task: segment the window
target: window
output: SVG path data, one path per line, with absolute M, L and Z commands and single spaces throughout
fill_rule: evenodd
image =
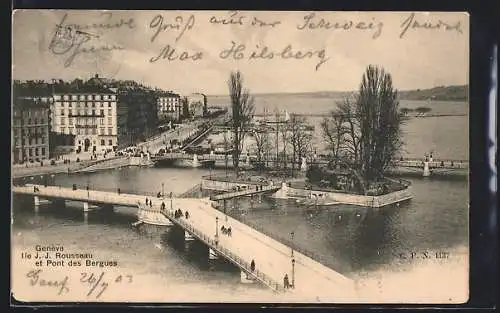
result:
M 88 135 L 88 128 L 85 128 L 84 134 L 87 135 Z
M 35 156 L 38 156 L 39 154 L 39 149 L 37 148 L 35 148 Z
M 109 145 L 112 146 L 113 144 L 112 140 L 109 140 Z
M 63 116 L 60 120 L 60 125 L 65 125 L 65 119 Z
M 100 115 L 103 116 L 104 115 L 104 111 L 102 108 L 100 111 Z
M 104 95 L 103 98 L 104 100 L 108 100 L 108 95 Z
M 31 148 L 29 148 L 29 156 L 32 156 L 33 152 L 33 149 Z
M 108 135 L 112 135 L 112 128 L 110 127 L 108 127 Z
M 95 135 L 97 134 L 97 129 L 95 128 L 92 129 L 92 134 Z
M 63 100 L 69 100 L 69 96 L 68 95 L 64 95 L 63 98 Z
M 105 107 L 106 106 L 109 106 L 109 102 L 104 102 Z
M 92 110 L 92 115 L 96 115 L 96 111 L 94 110 Z
M 104 118 L 101 118 L 100 120 L 100 124 L 103 125 L 104 125 Z
M 74 100 L 78 100 L 78 96 L 76 95 L 72 95 L 71 99 Z
M 88 95 L 87 98 L 87 100 L 92 100 L 92 98 L 93 100 L 92 95 Z
M 62 110 L 61 108 L 60 113 L 60 115 L 64 116 L 64 112 L 65 113 L 63 108 Z
M 111 100 L 116 100 L 116 95 L 111 95 Z
M 34 122 L 35 126 L 37 123 L 37 119 L 35 117 Z
M 42 155 L 45 155 L 45 148 L 41 148 Z
M 69 102 L 68 106 L 71 107 L 72 107 L 72 102 Z
M 105 135 L 105 129 L 106 128 L 102 127 L 100 129 L 100 135 Z
M 64 101 L 63 106 L 69 106 L 69 102 L 65 102 Z
M 85 100 L 85 96 L 84 95 L 80 95 L 79 99 L 81 100 Z
M 108 117 L 108 125 L 112 125 L 112 117 Z
M 28 120 L 28 123 L 26 124 L 31 124 L 32 121 L 30 117 Z
M 45 144 L 45 137 L 41 137 L 41 144 Z M 45 154 L 44 151 L 43 154 Z
M 73 125 L 73 120 L 74 119 L 70 118 L 67 120 L 69 121 L 69 125 Z
M 95 107 L 95 102 L 92 102 L 92 107 Z
M 101 100 L 101 96 L 99 95 L 95 95 L 95 100 Z
M 40 121 L 41 124 L 44 124 L 44 119 L 43 117 Z

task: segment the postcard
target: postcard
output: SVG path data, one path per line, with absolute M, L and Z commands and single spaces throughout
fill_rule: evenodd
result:
M 13 10 L 11 166 L 12 171 L 11 282 L 13 300 L 27 304 L 36 302 L 199 303 L 361 303 L 438 304 L 463 303 L 469 299 L 469 244 L 468 153 L 469 15 L 464 12 L 192 11 L 76 10 L 22 10 Z

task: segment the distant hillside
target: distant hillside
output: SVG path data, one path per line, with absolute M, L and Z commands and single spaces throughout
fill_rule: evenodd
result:
M 448 101 L 467 101 L 468 97 L 468 88 L 467 84 L 462 86 L 441 86 L 428 89 L 419 89 L 415 90 L 399 91 L 399 100 L 425 100 Z M 326 98 L 340 99 L 356 93 L 355 91 L 319 91 L 317 92 L 306 92 L 284 93 L 253 93 L 254 96 L 284 96 L 282 95 L 290 96 L 303 97 Z M 218 96 L 224 96 L 223 94 Z
M 406 91 L 399 91 L 399 95 L 400 99 L 407 100 L 426 100 L 449 101 L 467 101 L 468 97 L 468 88 L 467 84 L 462 86 L 442 86 L 436 87 L 429 89 L 421 89 Z

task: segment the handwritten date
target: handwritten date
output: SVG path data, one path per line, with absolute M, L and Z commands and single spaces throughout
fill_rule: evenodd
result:
M 92 272 L 82 272 L 78 281 L 84 288 L 87 292 L 87 297 L 93 297 L 98 300 L 103 294 L 109 288 L 114 284 L 132 283 L 133 279 L 132 275 L 122 275 L 112 276 L 111 279 L 107 279 L 105 271 L 97 274 Z M 41 269 L 31 270 L 25 275 L 29 280 L 30 286 L 57 290 L 57 295 L 63 295 L 70 292 L 70 277 L 66 275 L 61 279 L 55 279 L 46 274 Z

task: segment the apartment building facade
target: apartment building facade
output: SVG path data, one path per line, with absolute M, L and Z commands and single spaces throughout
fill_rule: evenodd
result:
M 117 149 L 118 141 L 117 137 L 118 131 L 118 108 L 116 90 L 95 86 L 86 86 L 72 90 L 54 90 L 53 101 L 51 107 L 51 130 L 56 134 L 66 136 L 67 140 L 63 145 L 71 147 L 73 151 L 80 153 L 84 152 L 101 153 Z
M 158 118 L 160 122 L 171 121 L 179 121 L 181 117 L 182 111 L 182 106 L 181 99 L 180 95 L 170 92 L 159 93 L 157 100 L 157 112 Z
M 49 148 L 49 109 L 52 97 L 15 97 L 13 105 L 11 135 L 12 163 L 17 164 L 28 162 L 37 162 L 49 159 L 50 155 Z

